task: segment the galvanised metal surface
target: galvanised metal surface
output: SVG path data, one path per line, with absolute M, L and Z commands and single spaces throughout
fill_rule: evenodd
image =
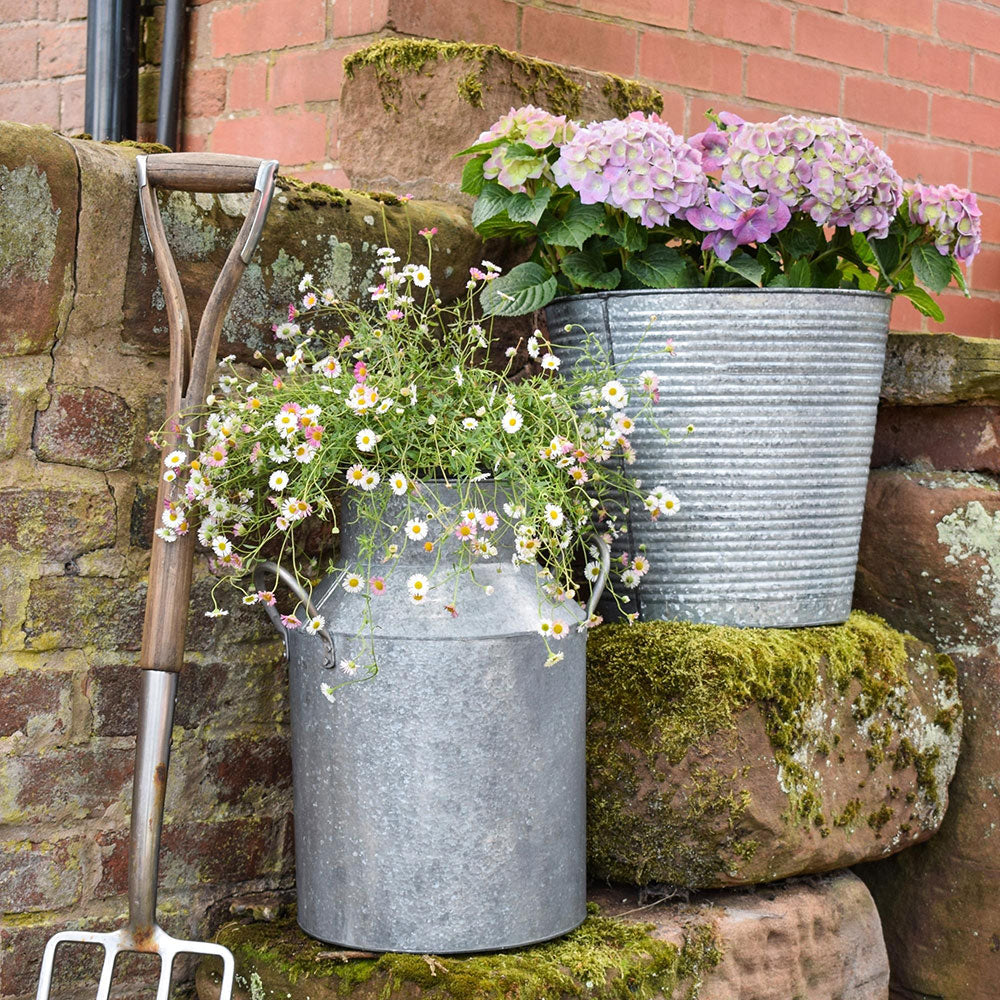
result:
M 445 953 L 503 949 L 550 938 L 575 928 L 585 917 L 585 635 L 574 630 L 557 644 L 566 659 L 546 668 L 547 650 L 537 630 L 540 616 L 578 624 L 585 612 L 573 602 L 551 605 L 541 592 L 533 567 L 512 567 L 513 538 L 494 537 L 500 554 L 476 570 L 478 585 L 462 575 L 431 593 L 420 607 L 410 601 L 404 581 L 415 571 L 440 581 L 447 561 L 432 575 L 434 556 L 411 545 L 388 581 L 387 593 L 371 601 L 377 677 L 336 689 L 329 702 L 320 685 L 346 680 L 343 673 L 322 667 L 325 650 L 319 637 L 289 632 L 298 921 L 307 933 L 331 943 L 364 950 Z M 362 619 L 363 597 L 346 593 L 331 576 L 313 595 L 336 647 L 336 659 L 367 659 L 368 641 Z M 347 564 L 357 555 L 356 530 L 342 522 L 343 557 Z M 436 491 L 445 502 L 458 503 L 457 495 L 439 486 Z M 384 521 L 400 523 L 394 505 Z
M 633 436 L 639 459 L 630 469 L 650 489 L 661 483 L 679 496 L 680 512 L 653 522 L 641 507 L 630 512 L 631 552 L 644 545 L 653 565 L 639 588 L 640 616 L 743 626 L 788 627 L 841 622 L 849 615 L 891 299 L 879 293 L 824 289 L 674 289 L 587 294 L 555 301 L 546 310 L 549 331 L 555 345 L 580 344 L 587 329 L 609 346 L 622 374 L 633 379 L 646 368 L 659 374 L 661 402 L 656 411 L 660 425 L 670 429 L 669 445 L 644 421 Z M 563 370 L 571 368 L 573 352 L 565 351 Z M 625 410 L 634 415 L 639 401 L 633 396 Z M 662 350 L 672 340 L 674 354 Z

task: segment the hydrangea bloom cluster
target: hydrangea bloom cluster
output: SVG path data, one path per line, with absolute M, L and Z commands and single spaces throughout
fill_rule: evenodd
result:
M 561 146 L 558 159 L 553 165 L 553 176 L 558 185 L 567 185 L 577 192 L 584 204 L 608 203 L 648 227 L 669 224 L 673 216 L 683 217 L 685 210 L 703 201 L 707 188 L 707 178 L 702 168 L 700 155 L 655 114 L 648 116 L 635 111 L 626 118 L 598 122 L 579 129 Z
M 524 191 L 525 180 L 541 178 L 549 164 L 544 152 L 552 145 L 560 145 L 572 136 L 577 124 L 567 121 L 566 116 L 556 116 L 532 105 L 526 105 L 503 116 L 488 130 L 480 134 L 477 144 L 487 143 L 497 139 L 508 140 L 493 150 L 484 165 L 483 176 L 488 180 L 494 179 L 504 187 L 515 192 Z
M 916 183 L 908 193 L 907 208 L 910 221 L 930 226 L 934 234 L 934 246 L 943 255 L 952 254 L 955 258 L 966 263 L 973 258 L 980 248 L 981 240 L 981 213 L 974 193 L 952 184 L 937 186 Z
M 856 232 L 868 233 L 875 238 L 884 238 L 903 200 L 903 184 L 888 155 L 840 118 L 807 118 L 789 115 L 768 123 L 747 123 L 732 115 L 721 117 L 726 129 L 711 128 L 691 138 L 692 145 L 701 151 L 707 169 L 721 169 L 720 181 L 725 201 L 718 206 L 712 204 L 688 221 L 709 234 L 729 230 L 737 244 L 759 240 L 771 222 L 770 234 L 781 230 L 790 217 L 776 208 L 778 202 L 791 211 L 805 212 L 819 225 L 849 226 Z M 730 226 L 732 202 L 741 207 L 750 202 L 754 225 L 739 237 Z

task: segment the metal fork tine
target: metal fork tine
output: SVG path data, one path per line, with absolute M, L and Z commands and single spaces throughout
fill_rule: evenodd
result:
M 96 1000 L 108 1000 L 110 993 L 112 982 L 112 978 L 115 962 L 120 949 L 116 946 L 106 945 L 105 959 L 102 968 L 101 976 L 96 996 Z
M 161 952 L 161 967 L 159 981 L 157 991 L 156 1000 L 169 1000 L 174 952 Z

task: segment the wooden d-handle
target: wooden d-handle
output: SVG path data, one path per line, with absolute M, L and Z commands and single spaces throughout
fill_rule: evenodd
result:
M 215 193 L 250 192 L 256 188 L 259 170 L 265 161 L 251 157 L 207 152 L 203 153 L 173 153 L 151 154 L 146 157 L 146 167 L 148 182 L 154 187 L 180 191 Z

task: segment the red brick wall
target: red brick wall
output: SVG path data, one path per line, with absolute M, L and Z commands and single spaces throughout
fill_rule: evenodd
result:
M 950 329 L 967 335 L 1000 336 L 1000 2 L 989 0 L 579 0 L 563 4 L 542 0 L 479 0 L 474 4 L 434 0 L 192 0 L 183 129 L 184 148 L 274 154 L 291 173 L 341 186 L 349 182 L 339 165 L 336 124 L 343 56 L 391 29 L 403 34 L 496 43 L 537 57 L 642 79 L 664 90 L 666 119 L 685 133 L 700 129 L 706 108 L 728 108 L 756 117 L 798 111 L 839 114 L 858 123 L 888 150 L 905 178 L 968 185 L 978 192 L 984 211 L 985 246 L 972 271 L 973 300 L 952 293 L 944 297 L 945 325 L 927 324 L 904 302 L 894 312 L 894 327 L 906 329 Z M 0 0 L 0 115 L 77 129 L 80 123 L 83 0 Z M 155 104 L 155 70 L 144 79 L 146 118 Z M 159 49 L 155 16 L 144 30 L 151 60 Z

